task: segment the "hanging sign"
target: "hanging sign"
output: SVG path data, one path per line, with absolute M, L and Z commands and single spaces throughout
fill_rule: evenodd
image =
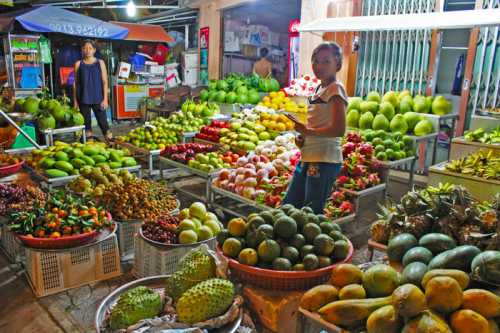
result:
M 48 39 L 43 36 L 41 36 L 39 40 L 40 56 L 40 61 L 45 64 L 51 64 L 52 62 L 50 43 Z

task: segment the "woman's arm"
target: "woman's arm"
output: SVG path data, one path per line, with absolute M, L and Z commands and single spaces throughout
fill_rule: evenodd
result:
M 74 66 L 74 73 L 73 92 L 73 103 L 75 108 L 77 108 L 79 107 L 77 97 L 77 84 L 76 84 L 78 76 L 78 70 L 80 65 L 80 61 L 77 61 Z
M 344 100 L 340 96 L 336 95 L 329 100 L 328 105 L 329 110 L 333 113 L 332 122 L 329 126 L 318 128 L 307 128 L 306 136 L 308 135 L 315 136 L 313 135 L 322 136 L 337 137 L 341 137 L 345 134 L 346 126 L 346 122 L 345 115 L 346 105 Z
M 106 68 L 105 64 L 103 60 L 99 60 L 100 65 L 101 69 L 101 76 L 103 84 L 103 101 L 100 105 L 105 109 L 109 106 L 108 99 L 108 94 L 109 90 L 108 83 L 108 77 Z

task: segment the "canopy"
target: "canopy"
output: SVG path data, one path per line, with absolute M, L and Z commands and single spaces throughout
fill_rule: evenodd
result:
M 139 24 L 122 22 L 111 21 L 111 23 L 122 27 L 128 29 L 128 34 L 124 40 L 137 41 L 160 42 L 166 43 L 170 43 L 176 41 L 169 35 L 168 35 L 164 28 L 158 25 L 143 24 Z
M 301 32 L 328 32 L 351 31 L 376 31 L 399 30 L 422 29 L 454 29 L 500 25 L 500 9 L 488 9 L 484 10 L 475 10 L 453 11 L 411 14 L 391 15 L 365 16 L 343 17 L 329 18 L 317 20 L 300 26 L 298 30 Z
M 115 39 L 122 39 L 126 37 L 128 29 L 90 17 L 57 7 L 49 6 L 40 6 L 21 11 L 7 14 L 0 17 L 0 27 L 5 31 L 11 31 L 13 27 L 13 21 L 16 20 L 21 24 L 23 28 L 29 31 L 34 32 L 62 33 L 76 36 L 92 38 Z

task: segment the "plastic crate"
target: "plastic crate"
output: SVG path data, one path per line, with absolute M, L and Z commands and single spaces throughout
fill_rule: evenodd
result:
M 66 290 L 91 283 L 108 279 L 121 275 L 121 271 L 120 260 L 116 235 L 112 235 L 107 238 L 94 244 L 66 250 L 50 251 L 25 248 L 26 256 L 26 273 L 31 286 L 36 296 L 41 297 L 57 293 Z
M 172 274 L 176 269 L 176 267 L 181 258 L 185 255 L 192 249 L 200 245 L 200 242 L 192 245 L 183 245 L 173 246 L 169 248 L 156 246 L 145 240 L 140 234 L 136 234 L 135 239 L 135 250 L 133 270 L 133 275 L 139 278 L 160 275 Z M 210 249 L 215 250 L 216 244 L 216 239 L 212 238 L 204 242 Z
M 22 262 L 25 256 L 25 251 L 23 247 L 16 241 L 15 233 L 9 230 L 8 226 L 6 224 L 2 224 L 1 229 L 1 233 L 0 242 L 3 249 L 8 258 L 10 262 L 17 263 Z
M 142 220 L 122 220 L 120 221 L 116 221 L 118 227 L 117 231 L 120 256 L 122 260 L 128 260 L 132 258 L 134 254 L 134 237 L 140 228 L 143 222 Z

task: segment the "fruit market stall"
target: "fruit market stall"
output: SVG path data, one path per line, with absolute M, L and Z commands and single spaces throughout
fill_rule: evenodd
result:
M 500 154 L 500 126 L 487 131 L 482 128 L 466 131 L 463 137 L 454 138 L 452 141 L 450 151 L 450 159 L 454 160 L 465 156 L 471 153 L 474 153 L 480 150 L 493 150 L 497 156 Z

